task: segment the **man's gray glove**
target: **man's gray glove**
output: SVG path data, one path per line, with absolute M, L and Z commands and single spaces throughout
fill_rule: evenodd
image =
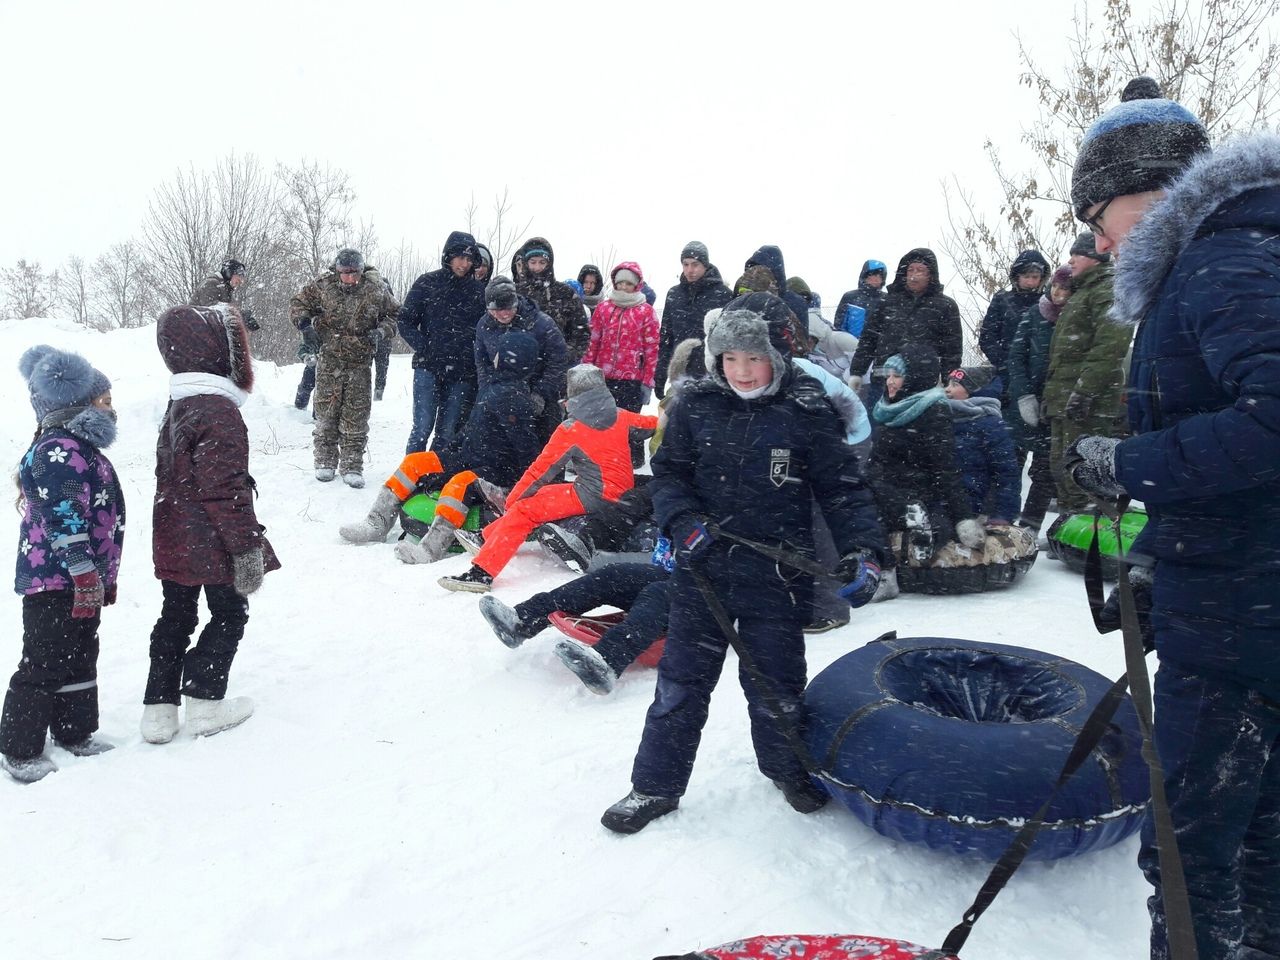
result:
M 236 592 L 243 597 L 247 597 L 258 590 L 262 585 L 265 574 L 263 551 L 261 547 L 257 547 L 232 557 L 233 571 L 233 586 Z
M 1075 440 L 1069 447 L 1063 459 L 1063 471 L 1081 490 L 1108 500 L 1116 500 L 1127 492 L 1115 477 L 1115 451 L 1120 441 L 1114 438 L 1094 436 L 1083 436 Z
M 1070 395 L 1064 409 L 1064 417 L 1073 422 L 1079 423 L 1088 419 L 1095 399 L 1088 395 L 1073 391 Z
M 957 536 L 962 545 L 971 549 L 980 549 L 985 546 L 986 536 L 986 529 L 976 518 L 969 518 L 956 523 L 956 530 Z
M 546 398 L 538 393 L 533 393 L 531 397 L 535 412 L 536 415 L 541 416 L 546 407 Z
M 1040 412 L 1041 402 L 1033 395 L 1025 395 L 1017 398 L 1017 408 L 1022 419 L 1028 426 L 1035 427 L 1040 423 Z

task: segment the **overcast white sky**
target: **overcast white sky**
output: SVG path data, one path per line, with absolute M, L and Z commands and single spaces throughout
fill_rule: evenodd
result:
M 989 192 L 981 145 L 987 136 L 1016 147 L 1020 113 L 1034 114 L 1032 94 L 1017 83 L 1016 28 L 1030 36 L 1046 61 L 1062 61 L 1071 9 L 1003 0 L 978 4 L 922 0 L 904 5 L 826 2 L 487 2 L 190 2 L 0 0 L 0 87 L 6 95 L 0 264 L 26 257 L 52 268 L 74 253 L 93 258 L 111 244 L 137 235 L 150 192 L 182 165 L 210 166 L 227 152 L 252 153 L 269 165 L 312 157 L 349 171 L 359 196 L 357 207 L 388 247 L 404 238 L 431 252 L 458 226 L 471 194 L 484 206 L 507 187 L 517 215 L 555 245 L 558 275 L 572 277 L 585 259 L 613 246 L 621 259 L 637 259 L 660 292 L 676 280 L 680 247 L 701 238 L 730 284 L 757 245 L 779 244 L 791 274 L 805 277 L 831 308 L 867 256 L 894 263 L 912 245 L 939 246 L 944 220 L 940 181 L 953 171 Z

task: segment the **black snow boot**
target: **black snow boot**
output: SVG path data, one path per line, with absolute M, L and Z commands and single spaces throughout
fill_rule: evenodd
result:
M 562 638 L 555 644 L 554 651 L 559 658 L 582 682 L 591 692 L 601 695 L 607 695 L 614 689 L 618 676 L 600 654 L 590 645 L 571 638 Z
M 0 754 L 0 769 L 7 773 L 15 780 L 22 783 L 34 783 L 51 773 L 57 770 L 57 766 L 45 756 L 41 755 L 31 758 L 20 759 Z
M 96 756 L 114 749 L 114 745 L 105 741 L 89 736 L 82 740 L 74 743 L 57 742 L 60 747 L 75 756 L 80 757 Z
M 594 546 L 589 535 L 581 528 L 577 533 L 557 523 L 545 523 L 538 528 L 536 535 L 539 542 L 547 552 L 577 573 L 583 573 L 587 570 L 594 551 Z
M 640 793 L 633 789 L 628 795 L 607 809 L 600 822 L 611 831 L 623 834 L 632 834 L 637 833 L 653 821 L 674 811 L 679 806 L 679 798 L 650 796 Z
M 539 632 L 540 628 L 531 629 L 530 625 L 523 622 L 516 610 L 489 593 L 482 597 L 479 603 L 479 611 L 505 646 L 514 649 L 520 647 L 523 642 Z
M 449 577 L 443 577 L 438 580 L 439 585 L 448 590 L 456 592 L 486 593 L 490 592 L 494 577 L 479 567 L 472 564 L 469 570 L 460 575 Z
M 800 781 L 774 781 L 775 786 L 780 790 L 793 809 L 803 814 L 809 814 L 821 809 L 830 801 L 830 795 L 811 781 L 807 779 Z

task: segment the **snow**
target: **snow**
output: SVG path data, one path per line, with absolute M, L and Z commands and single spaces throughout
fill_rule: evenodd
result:
M 353 547 L 339 541 L 337 526 L 362 516 L 402 453 L 410 411 L 408 357 L 394 356 L 385 401 L 375 404 L 364 491 L 312 479 L 309 416 L 291 407 L 301 367 L 258 364 L 256 391 L 245 406 L 261 519 L 284 565 L 256 596 L 228 694 L 254 697 L 258 711 L 245 725 L 212 738 L 147 746 L 138 733 L 149 633 L 161 603 L 149 559 L 155 435 L 166 404 L 167 377 L 150 328 L 97 334 L 49 319 L 0 324 L 0 352 L 13 366 L 0 379 L 2 449 L 11 464 L 25 451 L 35 424 L 15 360 L 33 342 L 77 349 L 111 377 L 121 431 L 110 451 L 130 507 L 119 603 L 105 611 L 100 662 L 101 734 L 118 748 L 102 757 L 77 758 L 50 746 L 60 771 L 32 787 L 0 782 L 4 956 L 32 958 L 341 958 L 359 957 L 648 958 L 763 933 L 862 933 L 938 945 L 971 902 L 989 867 L 883 839 L 834 805 L 810 817 L 796 814 L 754 767 L 743 698 L 731 663 L 717 691 L 690 788 L 679 811 L 633 837 L 612 836 L 597 822 L 605 807 L 628 792 L 630 765 L 653 689 L 653 671 L 628 671 L 611 697 L 594 696 L 554 657 L 550 632 L 511 652 L 490 633 L 472 595 L 446 593 L 434 580 L 466 568 L 463 556 L 425 567 L 402 565 L 389 544 Z M 1133 840 L 1074 860 L 1026 864 L 975 929 L 964 956 L 989 960 L 1145 955 L 1146 895 Z M 808 640 L 810 674 L 881 633 L 978 637 L 1061 653 L 1114 677 L 1124 670 L 1118 634 L 1100 638 L 1091 627 L 1080 578 L 1042 556 L 1025 581 L 1007 592 L 955 598 L 909 596 L 855 612 L 852 625 Z M 497 595 L 511 604 L 570 577 L 529 545 L 498 582 Z M 3 605 L 4 655 L 15 663 L 21 647 L 20 603 Z

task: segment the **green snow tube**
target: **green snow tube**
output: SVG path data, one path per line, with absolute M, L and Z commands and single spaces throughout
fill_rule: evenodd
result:
M 405 535 L 415 540 L 420 540 L 426 533 L 434 518 L 439 492 L 415 494 L 402 504 L 400 512 L 400 525 Z M 479 531 L 483 525 L 480 506 L 471 506 L 462 529 L 469 531 Z M 456 553 L 461 551 L 461 546 L 455 545 L 450 547 L 449 552 Z
M 1077 573 L 1083 573 L 1089 548 L 1094 538 L 1096 529 L 1104 579 L 1115 580 L 1117 575 L 1116 558 L 1118 552 L 1115 525 L 1109 518 L 1080 513 L 1060 517 L 1047 532 L 1047 549 L 1051 557 L 1060 561 Z M 1131 507 L 1122 515 L 1119 526 L 1120 541 L 1125 552 L 1129 550 L 1134 540 L 1146 525 L 1149 516 L 1144 509 Z

